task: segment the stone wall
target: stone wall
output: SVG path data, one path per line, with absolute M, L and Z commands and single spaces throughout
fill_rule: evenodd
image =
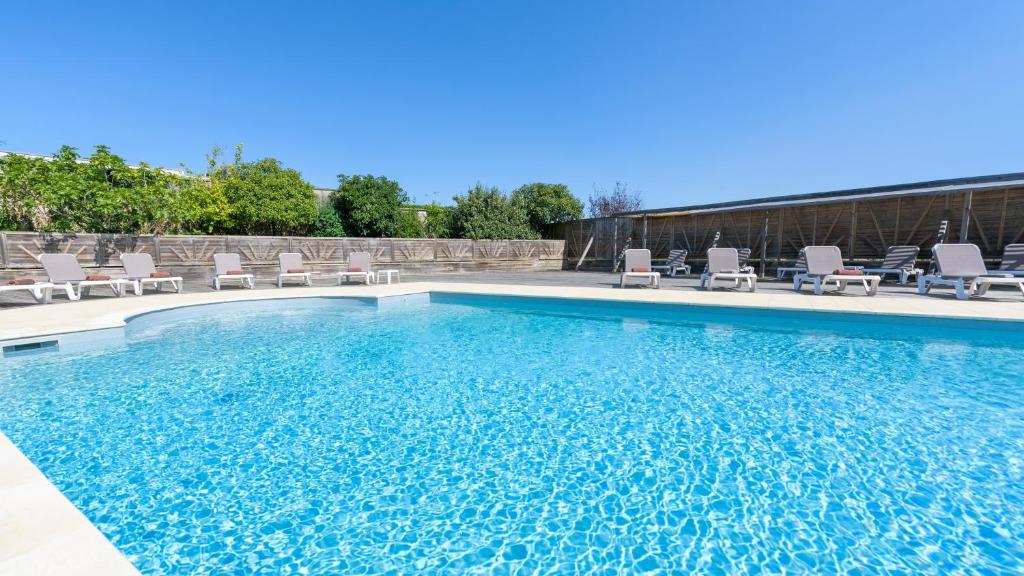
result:
M 122 252 L 144 252 L 152 255 L 157 266 L 187 278 L 207 278 L 212 267 L 213 254 L 228 252 L 238 253 L 244 265 L 262 278 L 272 278 L 278 271 L 278 255 L 283 252 L 302 253 L 307 268 L 317 274 L 328 274 L 345 268 L 350 252 L 365 251 L 371 253 L 374 269 L 394 268 L 406 273 L 432 273 L 486 271 L 533 271 L 562 269 L 565 243 L 561 240 L 479 240 L 445 239 L 335 238 L 221 236 L 174 236 L 0 232 L 0 280 L 18 277 L 45 278 L 36 257 L 42 253 L 69 253 L 75 255 L 84 268 L 111 270 L 116 274 L 120 264 L 118 257 Z

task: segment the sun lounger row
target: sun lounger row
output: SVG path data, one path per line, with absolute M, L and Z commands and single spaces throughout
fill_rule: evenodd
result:
M 830 285 L 840 292 L 845 291 L 849 284 L 860 284 L 868 296 L 875 295 L 885 274 L 898 275 L 901 284 L 906 284 L 911 276 L 917 276 L 919 294 L 927 294 L 934 286 L 952 286 L 958 299 L 984 295 L 991 286 L 1001 285 L 1017 287 L 1024 295 L 1024 245 L 1008 245 L 1000 269 L 993 271 L 987 270 L 979 248 L 972 244 L 939 244 L 932 248 L 936 272 L 926 275 L 923 270 L 915 267 L 919 248 L 915 246 L 891 246 L 880 268 L 864 268 L 845 265 L 840 248 L 833 246 L 808 246 L 801 250 L 798 266 L 786 270 L 793 272 L 793 289 L 799 292 L 805 284 L 812 284 L 815 295 L 821 295 Z M 712 291 L 717 280 L 732 281 L 737 289 L 744 283 L 751 292 L 756 290 L 757 277 L 751 268 L 745 268 L 737 248 L 710 248 L 707 253 L 708 263 L 700 278 L 700 288 Z M 660 274 L 651 263 L 650 251 L 646 249 L 629 249 L 624 254 L 625 269 L 620 276 L 620 287 L 637 282 L 656 288 L 660 288 Z
M 121 297 L 130 289 L 135 295 L 142 296 L 146 287 L 151 287 L 159 291 L 167 284 L 178 293 L 183 292 L 184 286 L 183 278 L 164 271 L 157 270 L 151 255 L 144 253 L 123 253 L 120 257 L 124 272 L 122 277 L 114 278 L 105 274 L 87 274 L 73 254 L 43 254 L 37 257 L 48 278 L 44 283 L 30 279 L 15 279 L 0 287 L 0 293 L 28 292 L 37 303 L 51 303 L 53 290 L 63 290 L 69 300 L 76 301 L 89 295 L 91 289 L 97 287 L 108 287 L 115 297 Z M 214 269 L 209 280 L 212 288 L 219 290 L 224 282 L 238 282 L 241 287 L 255 288 L 255 276 L 244 269 L 239 254 L 214 254 Z M 376 280 L 376 275 L 371 269 L 371 255 L 367 252 L 354 252 L 350 254 L 347 269 L 337 273 L 337 284 L 354 280 L 368 284 Z M 301 253 L 281 253 L 279 257 L 280 270 L 277 275 L 277 285 L 282 288 L 284 280 L 298 280 L 307 287 L 312 285 L 312 274 L 305 269 Z
M 211 286 L 218 291 L 224 281 L 238 281 L 241 287 L 254 288 L 254 275 L 245 271 L 237 253 L 214 254 L 214 270 L 210 280 Z M 306 286 L 312 286 L 312 274 L 305 269 L 302 255 L 298 253 L 280 253 L 279 258 L 279 271 L 276 278 L 277 286 L 282 288 L 284 280 L 298 280 Z M 354 279 L 369 284 L 376 281 L 376 277 L 371 268 L 371 255 L 367 252 L 354 252 L 349 255 L 348 269 L 336 273 L 338 285 Z

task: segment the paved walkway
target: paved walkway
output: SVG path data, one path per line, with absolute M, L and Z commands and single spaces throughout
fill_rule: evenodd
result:
M 547 271 L 543 272 L 489 272 L 404 275 L 401 282 L 414 282 L 518 285 L 611 288 L 618 286 L 619 275 L 601 272 Z M 893 281 L 883 282 L 876 298 L 901 297 L 899 298 L 955 300 L 952 288 L 937 288 L 927 296 L 918 295 L 916 283 L 902 286 Z M 801 298 L 812 293 L 810 285 L 805 285 L 803 295 L 793 291 L 791 280 L 780 281 L 770 278 L 758 282 L 758 293 L 790 296 L 796 298 Z M 979 302 L 1024 302 L 1024 298 L 1018 290 L 994 286 L 984 298 L 973 299 Z M 694 291 L 699 290 L 697 276 L 687 277 L 662 277 L 662 290 L 675 290 Z M 29 294 L 20 292 L 0 295 L 0 311 L 34 304 Z M 208 283 L 198 280 L 187 280 L 185 287 L 186 293 L 213 292 Z M 334 286 L 336 281 L 334 275 L 314 279 L 314 285 L 323 287 Z M 861 296 L 863 292 L 859 286 L 851 285 L 846 294 L 827 296 L 845 298 Z M 90 299 L 114 298 L 108 289 L 98 288 L 93 290 Z M 278 290 L 275 283 L 270 280 L 257 280 L 256 290 Z M 54 292 L 54 303 L 67 303 L 64 292 Z M 225 287 L 226 292 L 237 288 Z

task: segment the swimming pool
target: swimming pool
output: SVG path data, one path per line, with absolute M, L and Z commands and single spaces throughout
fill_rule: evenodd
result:
M 128 323 L 127 346 L 85 353 L 37 355 L 0 360 L 0 428 L 145 574 L 304 573 L 610 573 L 633 572 L 994 573 L 1019 571 L 1024 564 L 1024 340 L 1018 324 L 432 294 L 430 303 L 378 306 L 371 300 L 302 299 L 204 306 L 142 316 Z

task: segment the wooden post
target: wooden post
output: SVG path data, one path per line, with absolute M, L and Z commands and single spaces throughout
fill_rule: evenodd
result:
M 156 266 L 161 266 L 162 262 L 160 244 L 160 234 L 156 234 L 153 236 L 154 246 L 154 253 L 153 257 Z M 5 254 L 6 256 L 6 249 Z
M 973 196 L 973 191 L 964 192 L 964 203 L 962 213 L 962 217 L 959 236 L 959 243 L 967 243 L 968 241 L 969 226 Z
M 0 252 L 2 252 L 2 264 L 4 268 L 9 268 L 10 266 L 6 233 L 0 232 Z
M 616 218 L 611 219 L 613 230 L 613 249 L 611 254 L 613 262 L 613 267 L 612 272 L 614 272 L 617 267 L 618 251 L 618 219 Z
M 643 220 L 643 227 L 642 246 L 645 250 L 648 246 L 648 215 L 644 213 Z
M 764 211 L 763 220 L 763 232 L 761 240 L 760 261 L 760 276 L 765 277 L 766 258 L 767 242 L 768 237 L 769 215 L 768 211 Z
M 996 245 L 996 249 L 1001 251 L 1004 247 L 1003 240 L 1004 236 L 1006 215 L 1009 195 L 1009 189 L 1005 189 L 1003 194 L 1002 209 L 998 229 L 998 233 Z
M 812 237 L 812 245 L 817 245 L 817 229 L 818 225 L 819 205 L 815 205 L 814 208 L 813 218 Z
M 897 202 L 895 218 L 895 222 L 893 235 L 893 239 L 892 241 L 894 245 L 899 243 L 899 231 L 901 220 L 902 197 L 898 197 Z
M 776 255 L 776 264 L 777 266 L 781 265 L 782 248 L 783 240 L 784 211 L 785 209 L 779 209 L 778 214 L 778 233 Z
M 848 252 L 847 257 L 853 259 L 854 257 L 856 236 L 857 232 L 857 202 L 852 202 L 851 227 Z

